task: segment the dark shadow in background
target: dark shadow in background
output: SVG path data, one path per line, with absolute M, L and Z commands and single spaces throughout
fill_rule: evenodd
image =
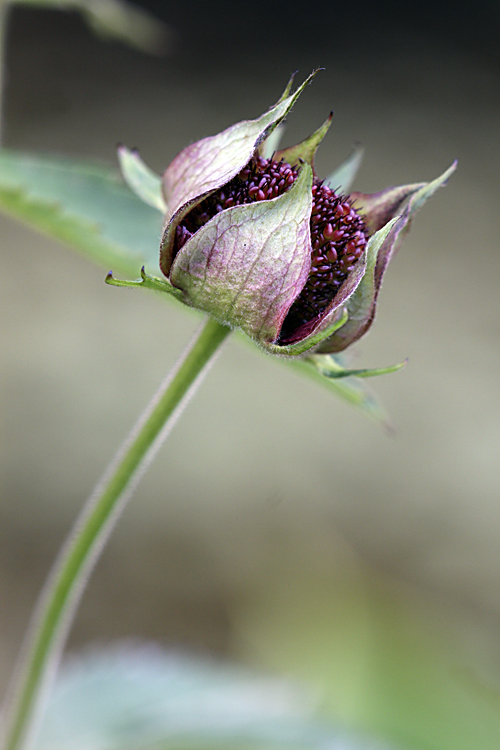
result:
M 500 4 L 497 0 L 455 1 L 421 0 L 412 4 L 386 0 L 349 3 L 345 2 L 216 2 L 162 2 L 158 0 L 144 0 L 140 4 L 174 26 L 182 38 L 182 58 L 213 65 L 235 63 L 244 56 L 251 56 L 257 61 L 261 54 L 267 61 L 283 55 L 297 58 L 297 53 L 324 52 L 333 48 L 340 57 L 381 53 L 381 42 L 399 44 L 407 37 L 423 37 L 428 43 L 449 46 L 478 57 L 496 67 L 500 65 Z

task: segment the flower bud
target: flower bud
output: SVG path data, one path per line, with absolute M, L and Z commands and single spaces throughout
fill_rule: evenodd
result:
M 256 120 L 240 122 L 217 135 L 203 139 L 182 150 L 165 171 L 162 184 L 167 210 L 160 250 L 160 268 L 186 304 L 206 311 L 223 324 L 240 328 L 265 349 L 275 354 L 296 355 L 315 347 L 325 353 L 342 351 L 366 332 L 373 320 L 378 292 L 386 266 L 399 246 L 414 213 L 453 171 L 454 165 L 436 181 L 391 188 L 374 195 L 356 193 L 346 197 L 331 180 L 321 181 L 314 172 L 314 154 L 330 125 L 331 117 L 303 143 L 268 155 L 264 144 L 290 110 L 312 75 L 291 95 L 292 79 L 277 104 Z

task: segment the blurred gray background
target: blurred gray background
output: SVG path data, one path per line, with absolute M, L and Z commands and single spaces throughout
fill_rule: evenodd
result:
M 130 635 L 280 670 L 263 633 L 273 625 L 286 641 L 286 612 L 305 607 L 303 593 L 318 587 L 318 599 L 350 595 L 352 580 L 362 580 L 410 602 L 436 636 L 451 638 L 500 712 L 500 497 L 499 278 L 500 65 L 498 4 L 423 3 L 410 12 L 390 3 L 314 6 L 148 3 L 174 28 L 175 40 L 165 57 L 152 57 L 94 37 L 77 14 L 14 9 L 10 21 L 5 112 L 6 147 L 67 154 L 114 164 L 116 142 L 138 147 L 144 160 L 159 173 L 184 145 L 242 119 L 257 117 L 278 98 L 292 70 L 299 69 L 299 79 L 319 65 L 326 68 L 303 94 L 288 122 L 285 143 L 293 143 L 311 133 L 334 108 L 334 124 L 317 157 L 317 172 L 326 176 L 359 140 L 367 151 L 355 188 L 369 193 L 390 185 L 433 179 L 458 157 L 459 171 L 423 210 L 387 275 L 372 333 L 356 345 L 355 365 L 377 367 L 410 358 L 404 371 L 372 381 L 398 429 L 392 436 L 321 389 L 237 339 L 227 345 L 128 508 L 94 573 L 72 632 L 71 646 Z M 198 326 L 199 316 L 149 294 L 104 286 L 104 271 L 58 244 L 0 216 L 2 327 L 1 393 L 2 429 L 0 532 L 0 687 L 4 688 L 31 607 L 61 541 L 124 434 Z

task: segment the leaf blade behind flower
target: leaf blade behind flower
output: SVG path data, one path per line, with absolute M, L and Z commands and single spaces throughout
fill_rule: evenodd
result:
M 348 376 L 341 379 L 328 377 L 320 369 L 312 358 L 300 358 L 283 360 L 287 366 L 294 367 L 297 371 L 313 380 L 329 390 L 342 400 L 359 411 L 370 419 L 386 427 L 389 431 L 393 431 L 394 427 L 385 409 L 376 395 L 366 382 L 356 377 Z
M 108 268 L 112 267 L 124 274 L 137 275 L 142 265 L 156 269 L 158 265 L 158 245 L 162 221 L 161 215 L 136 197 L 123 182 L 116 170 L 66 158 L 42 156 L 7 150 L 0 150 L 0 210 L 57 239 L 77 250 L 90 259 Z

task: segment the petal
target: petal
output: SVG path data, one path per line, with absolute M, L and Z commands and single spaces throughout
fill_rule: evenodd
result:
M 347 304 L 349 319 L 347 323 L 320 346 L 317 351 L 321 353 L 331 353 L 341 351 L 363 336 L 372 324 L 375 314 L 377 297 L 385 271 L 392 257 L 399 248 L 404 237 L 408 231 L 411 219 L 424 203 L 440 187 L 444 185 L 456 167 L 456 162 L 439 177 L 413 193 L 403 215 L 392 220 L 370 238 L 367 248 L 367 263 L 366 272 L 361 282 Z
M 403 217 L 399 217 L 392 220 L 370 238 L 367 248 L 367 256 L 366 271 L 361 282 L 348 302 L 348 308 L 349 318 L 343 329 L 336 332 L 317 349 L 320 353 L 341 351 L 360 337 L 370 327 L 375 311 L 375 303 L 378 290 L 375 280 L 375 270 L 379 253 L 392 248 L 399 234 L 407 223 Z
M 293 166 L 295 166 L 301 162 L 308 162 L 312 167 L 315 154 L 318 147 L 328 131 L 332 121 L 333 111 L 320 128 L 299 144 L 275 152 L 273 157 L 275 161 L 283 160 Z
M 408 185 L 388 188 L 378 193 L 372 194 L 366 194 L 354 192 L 350 195 L 351 200 L 354 204 L 354 208 L 362 215 L 369 234 L 371 235 L 383 227 L 385 224 L 396 216 L 401 214 L 405 203 L 409 197 L 426 185 L 426 183 L 416 183 Z
M 305 164 L 291 189 L 278 198 L 229 208 L 219 213 L 193 235 L 179 251 L 172 266 L 170 277 L 173 285 L 184 292 L 186 304 L 208 311 L 221 323 L 240 327 L 258 343 L 267 344 L 276 340 L 287 312 L 305 284 L 310 268 L 310 250 L 311 246 L 309 222 L 312 205 L 312 169 Z
M 364 152 L 364 150 L 359 144 L 355 144 L 353 150 L 344 162 L 325 179 L 324 183 L 338 194 L 348 195 L 352 184 L 360 167 Z
M 355 292 L 366 272 L 367 254 L 366 249 L 362 256 L 353 268 L 348 277 L 331 302 L 320 314 L 295 330 L 290 337 L 279 342 L 284 354 L 289 353 L 295 354 L 300 353 L 294 345 L 300 343 L 300 351 L 306 351 L 330 336 L 340 327 L 339 320 L 344 325 L 347 319 L 343 315 L 344 308 L 349 299 Z
M 229 181 L 249 162 L 259 144 L 264 141 L 288 113 L 305 87 L 315 75 L 316 70 L 304 82 L 293 95 L 288 94 L 288 87 L 280 101 L 268 111 L 256 120 L 242 121 L 230 127 L 217 135 L 205 138 L 192 144 L 179 153 L 166 170 L 163 179 L 164 192 L 171 216 L 182 206 L 196 199 L 204 197 Z

